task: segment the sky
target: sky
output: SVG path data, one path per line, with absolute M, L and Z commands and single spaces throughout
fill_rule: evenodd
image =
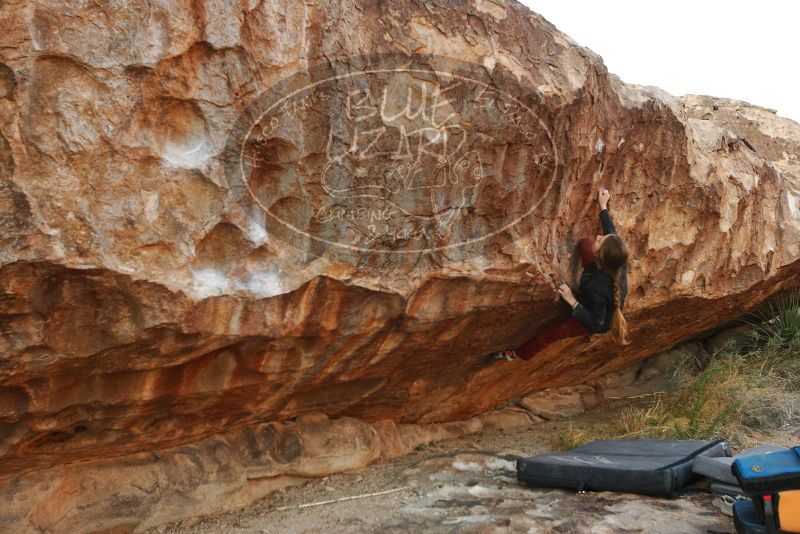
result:
M 761 0 L 756 2 L 737 0 L 671 0 L 667 3 L 638 0 L 519 0 L 577 42 L 600 55 L 610 71 L 629 83 L 657 86 L 675 95 L 700 94 L 731 98 L 777 110 L 780 115 L 800 122 L 800 2 L 793 0 Z

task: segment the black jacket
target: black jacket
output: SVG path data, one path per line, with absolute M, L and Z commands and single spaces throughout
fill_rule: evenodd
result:
M 602 333 L 610 330 L 614 312 L 613 283 L 612 276 L 601 270 L 594 259 L 583 271 L 580 281 L 580 286 L 575 296 L 579 304 L 573 309 L 572 314 L 577 319 L 590 331 L 596 333 Z M 617 232 L 608 211 L 605 209 L 600 211 L 600 218 L 603 235 Z M 620 287 L 620 308 L 623 308 L 627 290 L 627 264 L 621 268 L 619 275 Z

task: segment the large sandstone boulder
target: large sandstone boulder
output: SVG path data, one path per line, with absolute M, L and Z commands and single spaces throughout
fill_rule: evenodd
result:
M 0 467 L 4 477 L 78 460 L 111 457 L 194 442 L 232 427 L 280 421 L 312 412 L 410 424 L 465 420 L 525 392 L 580 383 L 618 369 L 732 319 L 776 291 L 796 284 L 800 238 L 800 126 L 759 107 L 702 97 L 675 98 L 655 88 L 628 85 L 608 73 L 600 58 L 521 5 L 505 0 L 375 2 L 355 0 L 329 2 L 178 0 L 104 2 L 7 0 L 0 4 Z M 487 365 L 486 353 L 519 343 L 568 310 L 558 300 L 553 281 L 574 277 L 574 240 L 598 232 L 595 194 L 601 185 L 613 191 L 612 213 L 632 255 L 626 311 L 634 343 L 621 348 L 602 336 L 559 344 L 532 361 Z

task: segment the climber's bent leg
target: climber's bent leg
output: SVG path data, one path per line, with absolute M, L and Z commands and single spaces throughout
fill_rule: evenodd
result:
M 540 332 L 534 337 L 515 349 L 515 352 L 518 357 L 525 360 L 530 360 L 537 353 L 553 342 L 560 339 L 582 336 L 590 333 L 583 325 L 580 321 L 573 317 L 569 317 L 558 321 L 550 325 Z
M 525 360 L 529 360 L 537 353 L 556 340 L 590 334 L 580 321 L 571 316 L 570 317 L 554 322 L 531 339 L 527 341 L 513 351 L 514 355 Z M 594 238 L 584 237 L 579 240 L 577 245 L 582 267 L 585 268 L 596 258 L 593 250 Z M 505 352 L 494 353 L 496 359 L 507 359 Z
M 595 255 L 593 251 L 594 239 L 587 237 L 583 237 L 578 242 L 578 249 L 581 261 L 582 267 L 585 268 L 588 266 L 595 257 Z

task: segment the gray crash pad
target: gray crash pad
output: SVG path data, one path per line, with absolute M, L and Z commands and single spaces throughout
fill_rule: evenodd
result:
M 729 454 L 729 443 L 723 440 L 602 440 L 562 453 L 546 454 L 517 460 L 517 478 L 521 481 L 538 486 L 563 488 L 592 491 L 613 491 L 657 495 L 671 495 L 693 480 L 692 462 L 699 455 L 723 456 Z
M 713 494 L 718 495 L 727 495 L 733 497 L 739 496 L 744 494 L 742 489 L 736 485 L 733 485 L 720 482 L 714 482 L 710 484 L 710 489 Z
M 771 445 L 763 445 L 743 451 L 734 457 L 718 456 L 715 457 L 702 455 L 695 458 L 692 467 L 693 473 L 727 484 L 734 486 L 738 486 L 738 481 L 731 471 L 731 467 L 736 458 L 744 456 L 767 454 L 778 451 L 785 451 L 787 448 Z

